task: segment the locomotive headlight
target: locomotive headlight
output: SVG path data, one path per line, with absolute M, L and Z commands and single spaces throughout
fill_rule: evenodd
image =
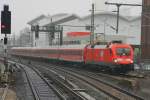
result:
M 113 60 L 115 63 L 123 61 L 123 59 L 119 58 Z
M 113 63 L 124 62 L 128 62 L 133 63 L 133 60 L 131 59 L 124 59 L 119 58 L 112 60 L 115 62 Z
M 133 63 L 133 60 L 130 59 L 126 59 L 126 61 L 130 61 L 128 62 Z
M 116 59 L 112 60 L 116 63 L 118 62 L 118 59 Z
M 130 63 L 133 63 L 133 60 L 130 59 Z

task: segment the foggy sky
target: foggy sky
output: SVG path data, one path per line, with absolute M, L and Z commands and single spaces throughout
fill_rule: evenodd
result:
M 0 0 L 0 10 L 2 11 L 4 3 L 5 4 L 9 4 L 10 8 L 10 9 L 12 12 L 12 33 L 18 34 L 20 30 L 26 27 L 27 26 L 27 22 L 38 16 L 42 14 L 49 15 L 51 15 L 59 13 L 73 13 L 77 14 L 81 16 L 84 16 L 88 14 L 90 9 L 91 9 L 91 4 L 92 0 Z M 113 2 L 130 3 L 141 3 L 141 0 L 107 0 L 105 1 Z M 107 7 L 109 8 L 113 7 L 111 6 Z

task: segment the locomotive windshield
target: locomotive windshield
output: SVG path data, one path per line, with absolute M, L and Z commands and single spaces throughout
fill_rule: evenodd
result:
M 119 56 L 129 56 L 130 54 L 130 50 L 131 52 L 130 48 L 117 48 L 116 50 L 116 54 Z

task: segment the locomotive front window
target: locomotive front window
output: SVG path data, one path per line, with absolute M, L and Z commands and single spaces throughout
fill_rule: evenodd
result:
M 116 50 L 116 54 L 119 56 L 129 56 L 130 54 L 130 48 L 117 48 Z

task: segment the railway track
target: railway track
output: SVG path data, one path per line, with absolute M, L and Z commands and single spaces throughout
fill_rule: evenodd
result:
M 30 68 L 23 64 L 18 64 L 25 72 L 28 79 L 27 79 L 32 90 L 33 96 L 34 94 L 34 99 L 37 100 L 87 100 L 89 100 L 85 98 L 78 94 L 73 90 L 63 83 L 57 80 L 58 79 L 53 80 L 53 79 L 49 81 L 36 69 L 32 67 L 33 68 Z M 53 96 L 49 98 L 50 94 L 48 93 L 44 93 L 46 92 L 48 87 L 52 88 L 52 90 L 56 93 L 51 93 L 53 94 L 57 94 L 59 97 L 59 99 L 57 97 L 56 99 L 54 95 Z M 39 81 L 43 80 L 47 85 L 44 89 L 43 85 L 44 87 L 43 83 L 39 82 Z M 35 72 L 38 76 L 38 78 L 36 78 L 37 76 L 35 78 Z M 14 63 L 14 61 L 9 61 L 12 63 Z M 46 96 L 47 95 L 49 96 Z
M 95 78 L 95 75 L 92 75 L 88 73 L 82 73 L 82 72 L 69 69 L 69 70 L 63 67 L 54 66 L 53 69 L 54 70 L 58 71 L 62 73 L 63 71 L 66 74 L 68 74 L 68 76 L 73 76 L 78 78 L 79 79 L 84 81 L 94 87 L 105 93 L 116 100 L 143 100 L 143 98 L 131 93 L 120 88 L 108 83 L 109 82 L 105 82 L 105 81 L 98 78 Z M 49 70 L 51 73 L 51 71 L 52 70 L 48 69 L 53 66 L 47 66 L 48 68 L 43 67 L 44 68 L 47 70 Z
M 55 94 L 51 86 L 49 86 L 49 85 L 44 79 L 43 77 L 38 74 L 36 73 L 38 72 L 36 72 L 30 68 L 27 67 L 23 65 L 21 65 L 21 67 L 24 71 L 26 75 L 27 80 L 29 84 L 31 90 L 34 98 L 36 100 L 52 100 L 50 99 L 58 100 L 62 100 L 59 98 L 63 98 L 59 95 L 60 96 L 56 95 L 56 91 L 55 90 Z
M 132 88 L 137 87 L 138 87 L 138 79 L 140 78 L 134 77 L 129 77 L 122 75 L 114 75 L 102 73 L 97 73 L 95 74 L 101 77 L 105 77 L 110 78 L 114 80 L 122 81 L 130 83 L 131 84 L 127 84 L 132 86 L 130 87 L 134 87 Z
M 72 76 L 84 81 L 97 89 L 98 89 L 111 97 L 116 100 L 143 100 L 143 98 L 134 94 L 131 93 L 120 88 L 108 83 L 109 82 L 105 82 L 105 81 L 98 78 L 95 78 L 95 75 L 92 75 L 88 73 L 85 74 L 79 71 L 77 71 L 73 70 L 58 66 L 55 65 L 54 67 L 54 65 L 50 66 L 44 64 L 42 68 L 43 68 L 48 71 L 52 73 L 55 73 L 55 75 L 57 71 L 61 73 L 63 72 L 64 73 L 68 75 L 68 76 Z M 41 69 L 41 63 L 38 63 L 40 64 L 33 67 L 35 67 L 39 66 Z M 56 71 L 51 71 L 51 69 L 54 70 Z

